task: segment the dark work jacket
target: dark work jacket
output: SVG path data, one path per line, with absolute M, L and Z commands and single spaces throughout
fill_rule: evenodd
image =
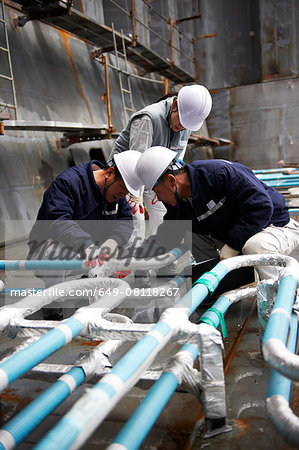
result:
M 202 235 L 209 235 L 220 240 L 235 249 L 240 251 L 248 239 L 271 224 L 275 226 L 285 226 L 289 220 L 289 213 L 283 196 L 274 189 L 261 182 L 248 167 L 241 164 L 222 160 L 204 160 L 185 165 L 191 182 L 192 199 L 180 201 L 179 207 L 175 207 L 165 204 L 167 211 L 164 217 L 164 223 L 158 228 L 157 236 L 159 241 L 163 242 L 167 234 L 167 225 L 165 221 L 176 219 L 192 220 L 192 231 Z M 172 246 L 175 247 L 181 240 L 183 236 L 173 236 Z
M 113 203 L 105 202 L 95 181 L 92 168 L 93 163 L 103 169 L 103 164 L 97 161 L 91 161 L 65 170 L 60 174 L 56 178 L 45 192 L 42 203 L 37 216 L 37 220 L 32 229 L 28 241 L 36 240 L 51 239 L 57 240 L 74 249 L 84 249 L 96 241 L 99 245 L 109 238 L 115 239 L 121 245 L 125 244 L 129 239 L 133 230 L 132 209 L 125 198 Z

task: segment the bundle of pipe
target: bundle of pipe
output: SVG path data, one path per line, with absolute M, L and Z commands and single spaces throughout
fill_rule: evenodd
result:
M 164 311 L 159 322 L 154 326 L 150 332 L 139 341 L 113 368 L 109 374 L 104 376 L 102 380 L 86 393 L 36 447 L 38 450 L 50 448 L 56 450 L 80 448 L 120 399 L 139 379 L 144 370 L 149 367 L 159 352 L 175 335 L 184 333 L 189 342 L 198 342 L 189 338 L 198 336 L 198 327 L 203 326 L 209 330 L 214 328 L 203 323 L 197 326 L 189 322 L 188 317 L 198 307 L 208 294 L 214 291 L 223 277 L 231 270 L 249 265 L 286 265 L 284 278 L 288 279 L 287 284 L 292 284 L 292 279 L 298 270 L 298 262 L 292 258 L 284 256 L 262 255 L 248 255 L 228 259 L 216 265 L 214 269 L 200 277 L 191 290 L 175 306 Z
M 263 256 L 247 257 L 238 257 L 226 261 L 226 264 L 221 263 L 216 266 L 214 270 L 201 278 L 198 285 L 192 289 L 203 289 L 204 299 L 208 291 L 210 291 L 217 286 L 220 279 L 224 276 L 226 272 L 234 268 L 243 266 L 248 263 L 253 265 L 258 264 L 286 264 L 290 269 L 288 270 L 294 271 L 293 262 L 292 264 L 293 259 L 288 257 L 273 257 L 272 255 L 267 257 Z M 180 301 L 181 305 L 179 305 L 186 313 L 186 309 L 191 313 L 202 300 L 198 300 L 194 301 L 192 293 L 188 294 Z M 181 328 L 181 332 L 186 330 L 188 328 L 186 336 L 190 336 L 190 332 L 194 334 L 198 334 L 196 327 L 182 327 L 178 327 L 179 330 Z M 158 331 L 156 328 L 155 333 L 152 337 L 158 337 Z M 177 313 L 173 317 L 178 320 Z M 168 330 L 164 327 L 164 333 Z M 174 308 L 171 309 L 173 316 Z M 164 326 L 168 324 L 165 320 Z M 117 377 L 116 373 L 113 377 Z M 171 317 L 167 318 L 171 320 Z
M 139 448 L 142 442 L 156 421 L 163 409 L 181 381 L 183 376 L 187 377 L 192 371 L 193 363 L 198 355 L 198 350 L 195 345 L 186 343 L 172 359 L 172 360 L 157 382 L 153 386 L 130 418 L 126 423 L 122 429 L 114 439 L 111 445 L 108 446 L 107 450 L 115 450 L 120 448 L 134 450 Z M 200 387 L 200 378 L 198 372 L 198 379 L 194 379 L 197 374 L 193 375 L 193 384 L 198 383 L 198 390 Z
M 298 170 L 298 175 L 290 175 L 280 174 L 276 176 L 274 175 L 257 175 L 257 177 L 267 185 L 273 187 L 277 188 L 282 187 L 287 187 L 298 186 L 299 182 L 299 172 Z
M 299 418 L 294 414 L 289 405 L 291 395 L 292 381 L 288 378 L 273 370 L 270 377 L 267 394 L 266 405 L 268 416 L 273 424 L 288 443 L 298 447 L 299 437 Z M 281 337 L 280 320 L 283 319 L 282 324 L 282 341 L 288 336 L 287 347 L 288 354 L 284 359 L 284 361 L 278 360 L 277 352 L 282 353 L 275 348 L 277 343 L 273 340 L 271 345 L 272 355 L 265 355 L 267 360 L 277 367 L 281 368 L 281 372 L 291 374 L 298 380 L 299 375 L 298 371 L 299 363 L 299 358 L 295 355 L 296 351 L 298 324 L 298 318 L 294 313 L 289 317 L 287 311 L 292 303 L 292 280 L 284 280 L 288 282 L 288 289 L 291 288 L 290 296 L 287 297 L 286 302 L 289 305 L 284 309 L 279 309 L 282 305 L 283 301 L 283 297 L 286 293 L 286 288 L 281 290 L 272 315 L 277 319 L 275 324 L 270 323 L 267 333 L 271 333 L 271 327 L 275 328 L 276 339 Z M 239 291 L 238 293 L 230 292 L 219 298 L 212 307 L 203 314 L 201 320 L 212 324 L 216 328 L 219 324 L 221 315 L 225 313 L 230 305 L 241 298 L 243 294 Z M 250 296 L 256 292 L 257 288 L 245 288 L 243 293 Z M 269 344 L 271 337 L 266 334 L 265 338 L 266 348 Z M 287 336 L 287 322 L 288 318 L 290 319 L 290 323 Z
M 114 450 L 118 449 L 120 445 L 123 450 L 137 450 L 158 418 L 166 404 L 175 391 L 179 383 L 186 380 L 190 385 L 193 381 L 193 392 L 197 389 L 198 391 L 204 387 L 199 373 L 195 373 L 191 371 L 191 362 L 195 359 L 198 354 L 198 350 L 196 346 L 192 344 L 185 344 L 175 356 L 175 362 L 171 361 L 170 363 L 159 379 L 150 390 L 108 448 L 110 450 Z M 209 323 L 216 329 L 219 325 L 221 315 L 225 314 L 230 305 L 241 300 L 255 296 L 256 292 L 256 287 L 231 291 L 222 296 L 214 303 L 213 307 L 208 309 L 203 315 L 201 319 L 202 323 Z M 224 425 L 217 429 L 217 433 L 230 431 L 231 427 Z M 209 373 L 209 377 L 215 377 L 215 369 L 216 359 L 214 353 L 213 361 L 214 367 Z M 205 352 L 201 350 L 200 354 L 201 360 L 200 366 L 204 367 Z M 211 340 L 215 340 L 215 334 L 210 330 L 209 332 Z M 187 361 L 179 364 L 182 354 Z M 217 396 L 218 409 L 221 403 L 220 398 Z M 215 405 L 212 405 L 215 414 Z M 186 364 L 189 358 L 189 365 Z M 214 396 L 215 394 L 215 385 L 214 387 Z
M 11 306 L 1 308 L 1 318 L 0 329 L 3 330 L 10 326 L 19 326 L 19 322 L 22 322 L 22 318 L 38 309 L 49 302 L 49 296 L 53 301 L 59 298 L 58 292 L 64 292 L 64 295 L 74 288 L 86 289 L 102 287 L 104 283 L 111 288 L 117 287 L 117 295 L 103 297 L 97 302 L 84 308 L 79 309 L 74 316 L 60 323 L 54 328 L 24 349 L 13 355 L 0 364 L 0 389 L 1 391 L 10 383 L 18 378 L 39 363 L 68 343 L 81 332 L 88 328 L 90 318 L 99 315 L 116 307 L 125 297 L 125 293 L 129 285 L 121 279 L 93 279 L 73 280 L 53 286 L 58 288 L 56 295 L 46 295 L 53 287 L 44 291 L 39 304 L 35 304 L 33 294 Z M 87 308 L 90 312 L 90 314 L 85 313 Z
M 253 171 L 258 178 L 266 184 L 274 188 L 280 192 L 285 196 L 287 206 L 289 207 L 289 211 L 291 215 L 299 215 L 299 169 L 297 168 L 279 168 L 277 169 L 273 169 L 255 170 Z
M 156 421 L 167 402 L 176 389 L 180 375 L 180 371 L 167 370 L 155 384 L 138 407 L 108 448 L 110 450 L 114 450 L 118 449 L 120 444 L 123 450 L 137 450 Z M 299 419 L 293 414 L 288 406 L 291 387 L 291 381 L 285 378 L 273 371 L 270 382 L 268 392 L 267 406 L 269 417 L 286 438 L 292 443 L 298 442 L 299 434 Z M 227 292 L 217 300 L 201 317 L 200 322 L 211 324 L 216 329 L 221 323 L 220 318 L 224 315 L 232 304 L 241 300 L 255 297 L 257 289 L 256 287 Z M 298 324 L 297 318 L 293 316 L 292 321 L 293 319 L 289 341 L 288 349 L 294 353 L 295 349 L 296 339 Z M 192 349 L 184 346 L 181 351 L 186 350 L 192 355 Z M 219 432 L 228 431 L 228 426 L 222 428 Z M 285 405 L 279 407 L 278 403 Z
M 3 307 L 1 313 L 0 329 L 3 330 L 9 327 L 20 329 L 30 327 L 34 329 L 41 327 L 53 326 L 53 322 L 49 325 L 39 323 L 45 321 L 27 321 L 24 317 L 34 312 L 50 301 L 59 299 L 62 291 L 64 296 L 72 290 L 93 290 L 105 287 L 103 291 L 116 289 L 116 295 L 107 294 L 91 305 L 78 309 L 72 317 L 57 325 L 47 333 L 0 364 L 0 390 L 3 390 L 6 386 L 69 342 L 80 333 L 87 335 L 95 334 L 102 338 L 113 336 L 115 338 L 123 336 L 136 340 L 138 333 L 145 334 L 153 325 L 130 324 L 127 328 L 123 323 L 113 323 L 103 318 L 103 315 L 118 306 L 126 297 L 126 293 L 130 288 L 129 284 L 122 280 L 108 278 L 100 279 L 93 279 L 73 280 L 53 286 L 43 292 L 40 303 L 34 302 L 33 294 L 22 300 L 8 307 Z M 177 277 L 178 283 L 181 283 L 181 278 Z
M 80 365 L 76 364 L 69 372 L 64 375 L 52 386 L 17 415 L 0 430 L 0 448 L 11 449 L 20 442 L 71 393 L 77 387 L 83 382 L 85 378 L 96 370 L 98 371 L 101 365 L 101 361 L 107 342 L 100 345 L 82 360 L 80 360 Z M 135 339 L 137 339 L 138 332 L 144 334 L 152 325 L 140 327 L 138 324 L 131 324 L 131 320 L 122 315 L 121 318 L 130 325 L 126 327 L 124 323 L 112 323 L 103 318 L 102 321 L 98 318 L 117 304 L 113 299 L 113 305 L 109 308 L 102 308 L 97 310 L 97 328 L 109 328 L 116 339 L 116 333 L 119 332 L 120 337 L 131 332 L 131 336 Z M 100 303 L 92 305 L 92 310 L 88 307 L 79 309 L 75 315 L 81 318 L 84 311 L 89 317 L 88 329 L 91 333 L 95 323 L 92 323 L 91 317 L 94 317 L 94 308 L 100 305 L 103 306 L 103 297 Z M 33 326 L 35 321 L 25 321 L 15 324 L 16 327 L 23 326 Z M 16 350 L 15 354 L 19 354 L 19 352 L 26 348 L 27 354 L 31 347 L 25 344 Z M 111 333 L 107 335 L 110 337 Z
M 55 383 L 10 420 L 0 431 L 0 450 L 9 450 L 13 448 L 18 444 L 32 431 L 81 384 L 89 375 L 93 374 L 95 370 L 99 370 L 100 367 L 104 367 L 103 355 L 107 350 L 107 343 L 105 342 L 100 344 L 94 349 L 82 357 L 81 355 L 73 368 L 59 378 Z
M 93 328 L 108 328 L 119 331 L 121 335 L 127 331 L 122 323 L 113 324 L 106 319 L 101 320 L 102 316 L 121 302 L 130 288 L 126 282 L 115 279 L 102 279 L 74 280 L 54 286 L 43 292 L 39 302 L 33 302 L 31 297 L 37 293 L 32 291 L 32 295 L 7 308 L 2 308 L 4 312 L 8 313 L 1 324 L 2 329 L 11 326 L 16 328 L 30 326 L 34 328 L 39 327 L 41 321 L 31 321 L 21 318 L 39 309 L 42 306 L 56 299 L 57 293 L 64 296 L 71 290 L 87 290 L 105 285 L 117 289 L 118 295 L 107 298 L 103 297 L 97 302 L 88 307 L 79 309 L 72 318 L 55 327 L 51 332 L 27 346 L 22 346 L 17 352 L 2 363 L 0 369 L 0 379 L 2 376 L 2 388 L 10 382 L 14 380 L 65 344 L 83 329 L 88 327 L 88 332 L 92 332 Z M 18 443 L 57 406 L 84 380 L 88 364 L 81 363 L 80 367 L 76 367 L 60 378 L 56 384 L 38 398 L 1 430 L 0 435 L 0 447 L 8 449 Z M 141 328 L 135 324 L 131 324 L 135 330 L 129 329 L 133 334 L 139 331 L 143 333 L 152 326 Z M 182 277 L 175 277 L 170 283 L 177 286 L 182 285 Z M 172 252 L 171 258 L 180 256 L 180 251 Z M 20 264 L 9 264 L 9 268 L 20 267 Z M 46 262 L 39 261 L 33 264 L 37 266 Z M 50 265 L 52 269 L 56 262 L 51 261 Z M 147 289 L 147 294 L 151 295 L 151 289 Z M 52 322 L 49 327 L 54 327 Z M 167 283 L 165 289 L 170 286 Z M 60 331 L 62 335 L 58 336 Z

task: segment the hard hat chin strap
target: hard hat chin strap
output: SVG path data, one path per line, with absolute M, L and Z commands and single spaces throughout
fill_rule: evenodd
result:
M 177 207 L 179 207 L 180 198 L 178 194 L 177 187 L 176 185 L 176 189 L 174 193 L 173 193 L 175 197 L 177 203 Z
M 171 189 L 167 186 L 161 181 L 159 181 L 162 185 L 163 186 L 171 192 L 174 196 L 177 203 L 177 207 L 179 206 L 180 198 L 177 190 L 177 186 L 175 184 L 175 192 L 171 191 L 173 190 Z
M 106 201 L 106 195 L 107 191 L 109 188 L 110 187 L 117 181 L 118 181 L 118 179 L 122 177 L 119 176 L 117 177 L 108 185 L 107 184 L 107 178 L 105 178 L 105 182 L 103 192 L 103 197 L 105 203 Z

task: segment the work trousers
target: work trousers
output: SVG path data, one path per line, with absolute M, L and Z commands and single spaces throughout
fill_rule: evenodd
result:
M 293 219 L 291 219 L 284 227 L 278 227 L 271 225 L 257 233 L 247 240 L 242 249 L 242 254 L 246 255 L 255 254 L 277 254 L 288 255 L 294 251 L 299 244 L 299 223 Z M 196 235 L 192 234 L 192 252 L 196 262 L 202 261 L 219 256 L 222 247 L 224 243 L 218 240 L 205 236 Z M 267 279 L 278 276 L 282 269 L 276 266 L 261 266 L 256 269 L 260 280 Z

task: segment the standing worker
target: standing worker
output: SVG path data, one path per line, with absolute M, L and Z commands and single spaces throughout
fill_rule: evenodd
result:
M 142 184 L 135 174 L 135 168 L 141 153 L 134 151 L 130 151 L 125 154 L 117 154 L 108 163 L 106 167 L 96 160 L 66 169 L 58 175 L 44 194 L 43 201 L 39 210 L 36 221 L 30 233 L 28 245 L 30 249 L 28 259 L 71 259 L 79 256 L 85 259 L 86 267 L 93 267 L 103 264 L 104 257 L 117 258 L 120 247 L 127 245 L 133 230 L 133 221 L 132 210 L 125 197 L 129 193 L 136 195 Z M 62 270 L 58 272 L 52 271 L 46 274 L 35 272 L 36 276 L 43 279 L 46 288 L 54 284 L 64 281 L 69 272 Z M 62 309 L 43 308 L 44 319 L 62 320 Z
M 189 85 L 180 89 L 178 94 L 162 100 L 148 106 L 133 114 L 129 119 L 128 123 L 115 142 L 111 155 L 129 150 L 135 150 L 142 153 L 150 147 L 155 146 L 165 147 L 174 151 L 179 158 L 183 159 L 189 137 L 192 131 L 196 131 L 200 129 L 204 121 L 210 113 L 212 105 L 212 100 L 209 92 L 203 85 Z M 166 212 L 165 208 L 161 202 L 157 201 L 155 193 L 145 188 L 143 199 L 145 206 L 149 214 L 149 235 L 155 234 L 157 227 L 163 221 L 163 217 Z M 131 204 L 133 208 L 133 214 L 140 209 L 143 213 L 142 200 L 142 192 L 139 196 L 131 197 Z
M 167 211 L 163 221 L 179 219 L 184 220 L 191 220 L 193 233 L 210 237 L 222 242 L 220 250 L 220 259 L 236 256 L 241 253 L 248 254 L 278 253 L 288 255 L 299 245 L 299 224 L 289 217 L 289 213 L 283 196 L 274 189 L 261 182 L 249 168 L 239 163 L 221 160 L 211 160 L 195 161 L 186 165 L 176 158 L 176 153 L 168 149 L 160 147 L 153 147 L 143 153 L 136 166 L 137 175 L 148 189 L 153 189 L 159 199 L 166 205 Z M 156 237 L 157 242 L 161 245 L 166 241 L 166 237 L 174 248 L 183 238 L 182 233 L 177 233 L 170 238 L 167 223 L 163 223 L 158 229 Z M 276 267 L 261 267 L 257 269 L 260 279 L 270 278 L 279 274 Z M 202 258 L 200 252 L 193 254 L 197 262 L 208 258 Z

